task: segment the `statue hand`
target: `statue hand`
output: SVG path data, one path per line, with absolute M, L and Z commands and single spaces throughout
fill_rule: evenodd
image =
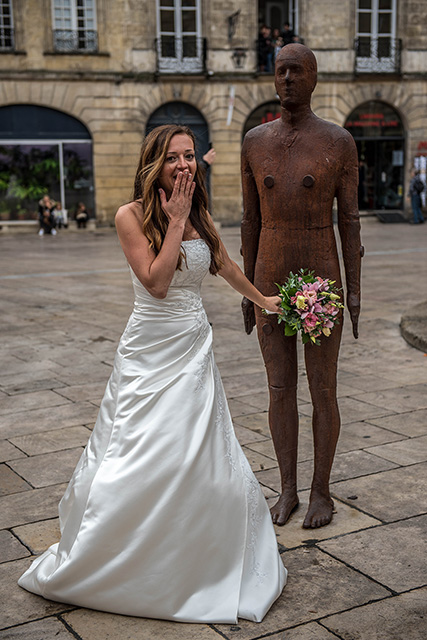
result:
M 254 303 L 245 297 L 244 297 L 242 301 L 242 311 L 243 313 L 245 330 L 248 335 L 251 333 L 256 323 L 255 318 L 255 314 Z
M 358 337 L 358 322 L 360 311 L 360 295 L 356 294 L 348 293 L 347 296 L 347 305 L 350 315 L 353 328 L 353 335 L 356 340 Z

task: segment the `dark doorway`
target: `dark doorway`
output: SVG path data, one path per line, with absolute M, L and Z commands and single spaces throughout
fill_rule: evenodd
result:
M 149 118 L 146 128 L 146 135 L 157 126 L 168 124 L 176 124 L 188 126 L 193 132 L 196 138 L 196 154 L 199 159 L 209 150 L 209 130 L 207 122 L 201 113 L 193 106 L 183 102 L 171 102 L 163 105 L 156 110 Z
M 403 188 L 404 180 L 404 150 L 405 142 L 403 125 L 400 116 L 394 108 L 380 101 L 370 101 L 363 104 L 351 113 L 345 124 L 345 128 L 352 133 L 356 143 L 359 159 L 359 210 L 404 210 Z
M 196 138 L 196 157 L 199 162 L 203 156 L 209 149 L 211 145 L 209 139 L 209 130 L 208 125 L 203 115 L 193 106 L 183 102 L 170 102 L 163 105 L 153 112 L 148 121 L 146 128 L 146 135 L 156 127 L 166 124 L 173 124 L 184 125 L 190 128 L 193 132 Z M 206 178 L 206 185 L 210 199 L 211 192 L 210 185 L 210 171 L 207 171 Z

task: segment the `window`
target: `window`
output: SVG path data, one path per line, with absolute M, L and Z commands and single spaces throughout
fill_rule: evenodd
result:
M 95 0 L 53 0 L 52 7 L 53 12 L 54 38 L 54 49 L 61 52 L 80 51 L 97 51 L 96 13 Z
M 396 33 L 396 0 L 358 0 L 357 13 L 356 72 L 377 72 L 381 73 L 398 71 L 399 45 L 395 37 Z
M 14 50 L 14 37 L 13 26 L 12 5 L 11 0 L 0 0 L 0 51 Z
M 195 73 L 203 71 L 204 64 L 203 41 L 201 34 L 201 23 L 200 0 L 157 0 L 157 41 L 158 71 L 163 72 L 180 72 Z

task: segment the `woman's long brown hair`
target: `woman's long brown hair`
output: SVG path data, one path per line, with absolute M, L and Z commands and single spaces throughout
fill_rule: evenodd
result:
M 133 200 L 142 202 L 142 229 L 156 255 L 160 252 L 169 223 L 168 217 L 162 209 L 158 189 L 157 181 L 164 165 L 172 136 L 185 134 L 190 137 L 195 147 L 195 137 L 191 129 L 185 126 L 171 124 L 157 127 L 148 134 L 143 143 L 134 184 Z M 219 237 L 208 211 L 208 198 L 205 186 L 205 173 L 198 164 L 194 180 L 196 184 L 189 219 L 196 231 L 209 247 L 211 255 L 210 273 L 216 275 L 222 265 L 220 242 Z M 185 254 L 182 249 L 177 264 L 177 269 L 181 269 Z

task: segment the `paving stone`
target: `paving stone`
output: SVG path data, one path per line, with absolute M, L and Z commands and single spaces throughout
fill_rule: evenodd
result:
M 354 391 L 351 395 L 359 395 L 364 392 L 383 391 L 389 389 L 395 388 L 399 385 L 397 383 L 378 376 L 368 375 L 357 376 L 350 373 L 345 380 L 346 385 Z M 340 380 L 342 376 L 338 375 L 338 380 Z
M 6 495 L 29 490 L 32 488 L 27 482 L 5 464 L 0 464 L 0 496 Z
M 232 399 L 228 399 L 228 404 L 231 415 L 234 419 L 236 417 L 254 413 L 254 407 L 246 402 L 245 400 L 239 400 L 235 398 L 230 398 Z
M 261 623 L 253 623 L 240 619 L 238 625 L 213 625 L 229 639 L 249 640 L 311 621 L 327 615 L 369 602 L 389 595 L 388 591 L 362 575 L 314 548 L 307 548 L 288 551 L 281 555 L 288 572 L 288 583 L 279 599 L 275 602 L 267 615 Z M 331 587 L 333 583 L 333 597 L 331 597 Z
M 347 612 L 341 613 L 322 620 L 322 624 L 343 640 L 423 640 L 426 636 L 426 614 L 427 588 L 416 590 L 359 607 Z
M 90 382 L 80 385 L 68 386 L 58 389 L 58 393 L 70 400 L 75 401 L 92 400 L 90 399 L 101 400 L 104 394 L 106 385 L 106 381 L 99 382 Z
M 0 530 L 0 563 L 6 562 L 14 560 L 25 557 L 30 555 L 30 553 L 26 547 L 9 531 L 5 530 Z
M 16 415 L 12 414 L 2 417 L 0 425 L 0 434 L 2 438 L 11 438 L 15 436 L 41 432 L 58 428 L 87 424 L 95 420 L 98 412 L 97 408 L 89 402 L 73 403 L 66 401 L 69 403 L 55 407 L 55 412 L 50 408 L 39 409 L 22 412 Z
M 427 515 L 416 517 L 403 521 L 347 535 L 335 540 L 330 540 L 319 544 L 320 547 L 339 559 L 373 578 L 382 584 L 397 592 L 401 592 L 425 585 L 427 572 Z
M 267 380 L 265 371 L 255 373 L 236 375 L 228 377 L 223 377 L 224 388 L 227 396 L 234 398 L 239 398 L 242 402 L 242 397 L 255 394 L 261 390 L 266 390 L 266 396 L 267 394 Z
M 68 403 L 68 400 L 53 392 L 54 391 L 39 391 L 11 396 L 1 400 L 0 407 L 0 415 L 15 414 L 19 412 L 26 411 L 36 408 L 54 407 L 55 406 Z
M 252 443 L 268 441 L 266 437 L 250 429 L 234 424 L 234 430 L 237 438 L 241 446 L 246 445 Z
M 335 483 L 331 488 L 334 495 L 338 498 L 385 522 L 389 522 L 422 514 L 427 512 L 427 493 L 425 489 L 425 480 L 427 472 L 427 462 L 407 467 L 402 467 L 363 477 Z M 348 500 L 352 496 L 357 496 L 357 500 Z M 272 473 L 267 471 L 260 474 Z M 274 489 L 270 484 L 265 483 Z
M 258 471 L 271 468 L 277 467 L 277 461 L 271 458 L 261 454 L 246 447 L 243 448 L 244 453 L 250 464 L 253 471 Z
M 39 488 L 63 482 L 68 482 L 83 451 L 81 447 L 48 453 L 14 461 L 9 462 L 13 469 L 33 486 Z
M 410 465 L 416 463 L 427 461 L 427 436 L 423 436 L 374 447 L 367 449 L 368 452 L 386 459 L 401 465 Z
M 241 357 L 235 360 L 230 360 L 227 362 L 223 362 L 218 365 L 222 377 L 229 376 L 237 376 L 243 373 L 248 374 L 264 372 L 264 364 L 262 358 L 259 356 L 255 358 L 243 358 Z
M 355 422 L 353 423 L 346 423 L 342 425 L 337 447 L 337 453 L 342 453 L 359 449 L 365 449 L 369 447 L 395 441 L 402 440 L 404 436 L 385 429 L 377 427 L 368 422 Z
M 0 600 L 7 603 L 7 607 L 0 608 L 0 629 L 15 625 L 26 623 L 44 617 L 50 616 L 70 609 L 70 606 L 46 600 L 39 596 L 30 593 L 18 586 L 17 581 L 31 563 L 30 559 L 27 559 L 4 563 L 0 567 Z
M 357 398 L 352 398 L 348 397 L 340 398 L 338 402 L 342 424 L 364 420 L 369 420 L 372 418 L 388 415 L 394 413 L 393 411 L 388 409 L 364 402 L 366 396 L 364 395 Z M 299 411 L 304 414 L 310 416 L 312 415 L 312 405 L 310 404 L 299 405 Z
M 21 451 L 10 443 L 8 440 L 0 440 L 0 462 L 3 462 L 19 458 L 26 457 L 24 452 Z
M 313 622 L 282 632 L 268 636 L 268 640 L 336 640 L 336 635 L 332 634 L 323 627 L 317 623 Z
M 55 617 L 52 617 L 37 621 L 24 624 L 4 630 L 0 634 L 1 640 L 73 640 L 73 634 L 67 630 L 63 623 Z
M 376 392 L 371 392 L 363 395 L 363 400 L 369 403 L 397 412 L 409 411 L 427 408 L 427 397 L 423 385 L 413 385 Z
M 269 407 L 269 396 L 267 384 L 265 386 L 261 391 L 249 394 L 251 395 L 243 398 L 245 399 L 240 398 L 240 401 L 245 402 L 247 401 L 248 405 L 251 405 L 257 409 L 262 412 L 267 412 Z M 231 394 L 227 394 L 227 397 L 231 397 Z
M 270 431 L 268 421 L 268 413 L 264 412 L 257 413 L 253 413 L 235 418 L 234 420 L 235 424 L 245 427 L 265 437 L 270 437 Z
M 130 617 L 81 609 L 61 616 L 79 636 L 83 640 L 129 640 L 219 640 L 220 636 L 208 625 L 179 623 L 143 618 Z
M 21 379 L 18 383 L 10 384 L 4 388 L 7 394 L 12 395 L 20 395 L 25 393 L 38 391 L 45 390 L 50 390 L 57 389 L 65 385 L 55 378 L 47 378 L 45 377 L 40 379 L 29 382 L 23 382 Z
M 275 529 L 278 542 L 287 548 L 292 548 L 304 545 L 311 545 L 320 540 L 325 540 L 339 536 L 338 540 L 342 540 L 343 534 L 370 528 L 381 524 L 381 521 L 366 515 L 356 509 L 345 503 L 335 499 L 335 510 L 331 523 L 327 526 L 312 530 L 301 528 L 306 514 L 309 502 L 309 491 L 301 491 L 299 494 L 300 504 L 298 508 L 291 516 L 286 525 L 282 526 L 275 525 Z M 269 507 L 274 506 L 278 496 L 272 497 L 267 500 Z
M 79 446 L 86 446 L 91 431 L 81 425 L 76 427 L 68 427 L 34 434 L 30 434 L 9 439 L 9 440 L 27 454 L 31 456 L 56 451 L 73 448 Z
M 58 514 L 58 504 L 64 493 L 67 485 L 62 484 L 20 493 L 5 496 L 0 498 L 0 529 L 13 527 L 42 520 L 48 518 L 55 518 Z
M 45 551 L 51 545 L 59 541 L 60 535 L 59 518 L 52 518 L 52 519 L 19 526 L 12 529 L 13 533 L 30 549 L 33 554 L 37 555 Z
M 425 435 L 427 422 L 427 410 L 425 409 L 392 415 L 387 417 L 370 419 L 369 422 L 395 432 L 409 437 L 413 437 Z

